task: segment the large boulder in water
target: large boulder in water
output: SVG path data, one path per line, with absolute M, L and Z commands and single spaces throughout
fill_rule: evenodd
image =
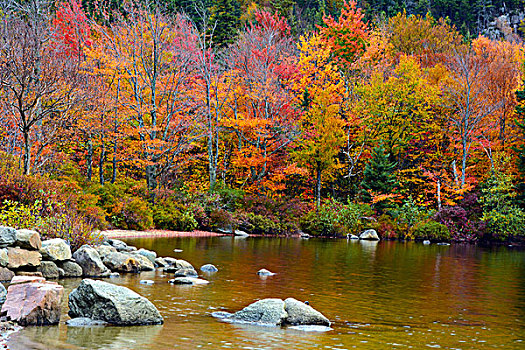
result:
M 136 253 L 141 255 L 147 258 L 154 264 L 157 257 L 157 253 L 153 251 L 148 250 L 141 248 L 136 252 Z
M 69 298 L 69 314 L 72 318 L 79 317 L 86 317 L 96 320 L 101 320 L 116 325 L 138 325 L 159 324 L 163 324 L 163 318 L 153 304 L 145 298 L 125 287 L 115 285 L 105 282 L 88 279 L 84 279 L 77 288 L 70 293 Z
M 367 229 L 369 230 L 365 230 L 359 237 L 360 239 L 365 240 L 374 240 L 376 241 L 380 240 L 380 239 L 377 233 L 374 229 Z
M 70 247 L 65 240 L 58 238 L 53 239 L 42 241 L 42 247 L 40 251 L 45 259 L 55 261 L 63 261 L 71 259 L 72 255 Z
M 130 255 L 132 257 L 137 261 L 140 268 L 140 271 L 151 271 L 155 269 L 154 263 L 149 260 L 148 258 L 143 255 L 139 254 L 136 252 L 131 252 Z
M 99 255 L 95 249 L 91 247 L 87 246 L 83 246 L 73 254 L 73 258 L 77 264 L 81 266 L 84 276 L 95 277 L 105 277 L 110 275 L 110 271 L 103 263 Z
M 285 305 L 285 310 L 288 315 L 285 320 L 285 323 L 291 325 L 317 325 L 330 326 L 330 321 L 323 315 L 319 312 L 308 305 L 293 298 L 288 298 L 284 301 Z
M 9 319 L 17 322 L 22 325 L 49 325 L 59 323 L 61 311 L 61 301 L 63 293 L 63 287 L 53 282 L 48 282 L 41 280 L 36 280 L 32 282 L 11 284 L 8 289 L 6 300 L 1 309 L 2 314 L 6 314 Z
M 268 299 L 263 299 L 249 305 L 240 311 L 233 314 L 230 318 L 231 321 L 245 323 L 255 323 L 265 325 L 275 325 L 273 326 L 281 325 L 288 315 L 285 310 L 285 304 L 283 300 L 270 298 Z

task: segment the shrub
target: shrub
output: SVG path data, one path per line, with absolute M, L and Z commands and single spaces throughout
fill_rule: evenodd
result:
M 191 212 L 187 209 L 181 206 L 177 206 L 173 201 L 168 200 L 164 200 L 157 203 L 153 208 L 153 221 L 156 228 L 168 230 L 181 231 L 192 231 L 196 229 L 198 225 L 198 223 Z
M 414 238 L 419 239 L 423 239 L 435 241 L 449 241 L 451 237 L 449 229 L 446 226 L 435 221 L 429 221 L 427 222 L 420 223 L 414 226 L 413 234 Z
M 406 237 L 406 230 L 401 229 L 398 223 L 391 215 L 387 214 L 383 214 L 370 226 L 375 229 L 379 235 L 381 237 L 389 239 L 402 238 Z
M 210 214 L 210 228 L 214 230 L 219 229 L 226 230 L 233 229 L 236 225 L 232 213 L 229 212 L 223 209 L 213 209 Z
M 238 213 L 235 220 L 239 228 L 248 232 L 256 234 L 260 234 L 264 235 L 269 234 L 277 234 L 282 233 L 282 229 L 279 222 L 277 222 L 266 216 L 256 214 L 252 213 Z
M 126 201 L 123 208 L 118 214 L 114 216 L 112 220 L 117 223 L 119 228 L 143 231 L 152 228 L 153 224 L 153 214 L 149 208 L 147 202 L 139 198 L 134 198 Z

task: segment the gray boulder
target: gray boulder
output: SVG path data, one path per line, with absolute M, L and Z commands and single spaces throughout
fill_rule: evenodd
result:
M 293 325 L 315 325 L 330 326 L 330 321 L 323 315 L 319 312 L 308 305 L 293 298 L 288 298 L 284 300 L 285 306 L 285 310 L 287 314 L 285 321 L 286 324 Z
M 37 271 L 41 272 L 43 277 L 47 279 L 58 279 L 60 276 L 59 268 L 58 267 L 54 262 L 50 261 L 42 261 L 40 266 L 37 269 Z
M 15 273 L 7 268 L 5 267 L 0 267 L 0 282 L 9 282 L 15 275 Z
M 0 247 L 6 247 L 15 243 L 16 239 L 16 231 L 14 228 L 8 227 L 0 226 Z
M 58 267 L 64 271 L 64 273 L 63 277 L 81 277 L 83 272 L 81 266 L 76 263 L 72 261 L 65 261 L 61 262 L 58 262 Z
M 249 234 L 244 231 L 239 230 L 235 230 L 234 235 L 240 237 L 249 237 Z
M 152 262 L 146 257 L 136 252 L 131 252 L 130 255 L 132 257 L 138 262 L 140 269 L 140 271 L 150 271 L 155 269 L 154 264 L 153 262 Z
M 170 257 L 163 257 L 163 258 L 168 264 L 169 265 L 175 265 L 178 259 L 177 259 Z
M 132 272 L 136 273 L 140 272 L 141 268 L 139 261 L 135 257 L 128 253 L 113 252 L 103 256 L 102 260 L 105 265 L 112 271 L 125 272 Z
M 108 254 L 117 252 L 117 249 L 109 245 L 101 245 L 96 247 L 95 248 L 95 249 L 101 258 L 102 259 Z
M 42 241 L 42 247 L 40 251 L 44 259 L 55 261 L 61 261 L 70 260 L 72 257 L 72 255 L 70 247 L 65 240 L 58 238 L 53 239 Z
M 181 259 L 176 259 L 174 265 L 177 269 L 181 269 L 185 268 L 190 269 L 196 270 L 195 269 L 193 266 L 193 265 L 186 261 Z
M 153 251 L 147 250 L 142 248 L 137 251 L 138 255 L 139 254 L 146 257 L 147 258 L 154 264 L 157 257 L 157 253 Z
M 108 242 L 110 245 L 117 249 L 117 251 L 122 252 L 131 252 L 136 250 L 136 248 L 134 247 L 129 246 L 124 242 L 120 240 L 114 239 L 109 239 Z
M 231 321 L 245 323 L 255 323 L 263 325 L 270 325 L 277 326 L 283 324 L 288 315 L 285 310 L 285 304 L 283 300 L 270 298 L 268 299 L 263 299 L 249 305 L 243 309 L 233 314 L 230 318 Z
M 15 244 L 21 248 L 32 250 L 39 250 L 42 245 L 40 234 L 33 230 L 21 229 L 16 231 L 16 240 Z
M 5 267 L 7 266 L 9 261 L 8 258 L 8 252 L 7 248 L 3 248 L 1 249 L 0 250 L 0 266 Z
M 83 246 L 73 254 L 74 261 L 82 268 L 83 276 L 98 277 L 105 277 L 109 275 L 110 271 L 103 263 L 99 255 L 95 249 L 91 247 L 87 246 Z
M 374 229 L 367 229 L 369 230 L 365 230 L 359 237 L 360 239 L 365 240 L 376 240 L 376 241 L 380 240 L 380 239 L 377 233 Z
M 180 269 L 177 269 L 174 276 L 177 277 L 198 277 L 198 275 L 197 271 L 192 268 L 184 268 Z
M 87 317 L 91 319 L 104 321 L 114 325 L 138 325 L 159 324 L 163 324 L 163 318 L 153 304 L 145 298 L 125 287 L 115 285 L 105 282 L 88 279 L 84 279 L 77 288 L 70 293 L 69 298 L 69 314 L 72 318 L 79 317 Z
M 202 266 L 201 266 L 200 270 L 204 272 L 210 273 L 214 273 L 219 271 L 218 270 L 217 267 L 211 264 L 206 264 Z

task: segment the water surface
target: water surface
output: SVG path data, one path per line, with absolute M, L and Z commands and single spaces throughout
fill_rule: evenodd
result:
M 197 268 L 206 263 L 214 263 L 220 270 L 214 275 L 201 274 L 212 283 L 201 286 L 179 286 L 166 283 L 171 278 L 160 271 L 124 275 L 110 281 L 128 287 L 152 301 L 164 317 L 165 324 L 161 326 L 73 328 L 65 325 L 27 328 L 11 338 L 9 349 L 126 349 L 133 350 L 176 349 L 401 349 L 439 348 L 444 349 L 525 349 L 525 251 L 506 247 L 484 248 L 460 245 L 444 246 L 391 242 L 358 242 L 342 240 L 279 238 L 185 237 L 186 238 L 128 239 L 128 243 L 156 251 L 162 256 L 170 256 L 188 260 Z M 257 300 L 268 297 L 307 300 L 333 322 L 333 330 L 325 333 L 310 333 L 284 328 L 237 325 L 221 322 L 209 315 L 215 311 L 236 311 Z M 62 280 L 67 295 L 81 281 L 76 279 Z M 273 277 L 262 278 L 255 274 L 262 267 L 278 273 Z M 155 285 L 140 285 L 140 279 L 153 279 Z M 67 301 L 64 301 L 63 321 L 67 320 Z M 183 249 L 183 253 L 173 253 L 174 248 Z

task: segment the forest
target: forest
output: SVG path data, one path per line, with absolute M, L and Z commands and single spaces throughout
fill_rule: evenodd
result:
M 74 248 L 98 238 L 93 232 L 110 228 L 134 230 L 240 230 L 263 235 L 307 234 L 340 237 L 374 227 L 383 239 L 420 239 L 469 242 L 523 242 L 525 235 L 525 120 L 524 53 L 519 28 L 498 39 L 482 35 L 485 22 L 498 14 L 500 4 L 479 2 L 468 12 L 469 1 L 413 2 L 299 2 L 239 3 L 232 0 L 151 3 L 137 0 L 120 2 L 26 1 L 1 0 L 0 19 L 0 225 L 22 228 L 36 228 L 43 236 L 68 238 Z

